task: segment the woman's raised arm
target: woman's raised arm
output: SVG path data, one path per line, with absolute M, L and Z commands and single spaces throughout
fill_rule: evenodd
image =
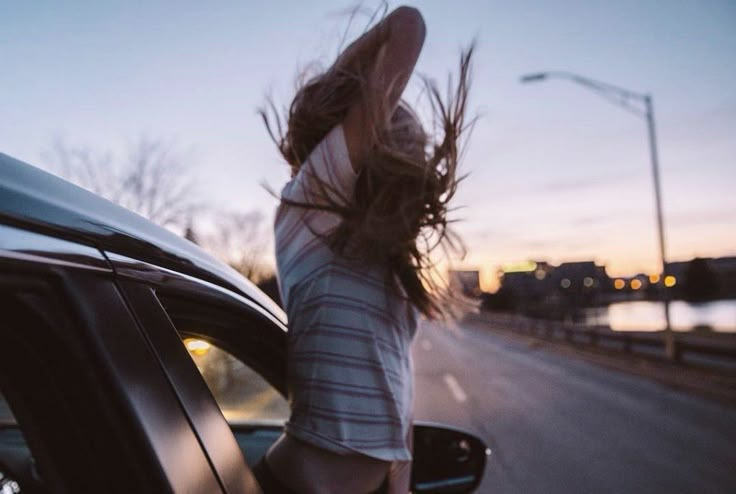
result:
M 343 126 L 351 162 L 356 171 L 364 152 L 369 150 L 373 139 L 372 133 L 387 125 L 412 73 L 422 48 L 426 33 L 426 28 L 421 14 L 416 8 L 402 6 L 391 12 L 380 22 L 347 47 L 329 70 L 346 71 L 360 74 L 367 79 L 361 85 L 360 97 L 350 107 L 343 122 Z

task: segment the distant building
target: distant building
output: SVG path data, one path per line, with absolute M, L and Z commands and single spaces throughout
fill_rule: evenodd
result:
M 488 300 L 503 310 L 509 310 L 541 317 L 553 318 L 560 315 L 574 314 L 578 308 L 593 307 L 618 301 L 639 299 L 660 300 L 665 297 L 679 299 L 697 294 L 705 300 L 716 298 L 736 298 L 736 256 L 681 261 L 668 263 L 664 278 L 658 273 L 642 273 L 629 277 L 610 278 L 604 266 L 597 265 L 594 261 L 568 262 L 555 266 L 541 261 L 526 261 L 502 266 L 499 270 L 500 289 Z M 694 265 L 695 260 L 699 262 L 697 271 Z M 694 272 L 698 272 L 697 281 Z M 688 281 L 688 273 L 692 279 Z
M 604 266 L 597 265 L 592 261 L 572 262 L 564 263 L 558 266 L 554 266 L 545 262 L 536 262 L 531 261 L 502 267 L 500 272 L 501 284 L 501 289 L 512 294 L 519 307 L 542 303 L 546 304 L 550 303 L 580 306 L 586 306 L 599 302 L 599 298 L 609 287 L 611 283 Z
M 467 296 L 476 297 L 481 295 L 480 280 L 479 270 L 449 270 L 449 283 L 450 289 L 460 291 Z
M 708 266 L 715 275 L 717 286 L 717 297 L 728 298 L 736 298 L 736 256 L 727 256 L 729 257 L 711 258 L 704 258 Z M 678 294 L 686 281 L 686 275 L 689 266 L 692 260 L 667 263 L 667 273 L 675 277 L 677 281 L 677 292 Z
M 732 298 L 736 298 L 736 256 L 731 256 L 727 257 L 724 257 L 712 259 L 710 263 L 712 269 L 715 273 L 719 281 L 720 295 L 723 297 Z
M 668 262 L 666 266 L 666 274 L 668 275 L 675 276 L 676 280 L 680 283 L 683 281 L 690 261 L 686 261 Z
M 610 281 L 604 266 L 596 265 L 594 261 L 584 261 L 580 262 L 569 262 L 561 264 L 552 271 L 551 275 L 553 280 L 558 286 L 564 290 L 585 291 L 592 291 L 599 288 L 606 288 Z
M 574 306 L 589 306 L 599 303 L 602 295 L 607 291 L 610 285 L 610 279 L 607 274 L 604 266 L 599 266 L 593 261 L 584 261 L 580 262 L 568 262 L 560 265 L 552 271 L 551 276 L 553 286 L 558 289 L 558 294 L 565 302 Z
M 550 285 L 550 274 L 555 268 L 546 262 L 540 261 L 527 261 L 522 263 L 516 263 L 502 266 L 499 272 L 499 276 L 501 283 L 501 288 L 512 293 L 516 299 L 524 301 L 530 301 L 535 302 L 539 300 L 549 293 Z

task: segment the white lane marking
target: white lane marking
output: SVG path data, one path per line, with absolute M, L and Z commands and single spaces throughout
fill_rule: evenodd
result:
M 422 339 L 421 342 L 422 349 L 426 351 L 431 351 L 433 347 L 432 343 L 430 340 L 426 339 Z
M 455 400 L 460 403 L 467 401 L 467 396 L 466 394 L 454 376 L 448 373 L 444 375 L 444 380 Z

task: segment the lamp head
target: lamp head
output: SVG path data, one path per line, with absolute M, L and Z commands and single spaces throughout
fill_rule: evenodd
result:
M 546 73 L 537 73 L 533 74 L 528 74 L 521 77 L 521 82 L 524 83 L 537 82 L 545 80 L 548 76 L 548 74 Z

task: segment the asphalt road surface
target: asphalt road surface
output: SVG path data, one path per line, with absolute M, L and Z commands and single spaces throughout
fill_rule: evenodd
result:
M 418 419 L 438 421 L 458 425 L 480 436 L 493 451 L 479 493 L 719 493 L 736 492 L 736 410 L 668 388 L 642 378 L 609 369 L 470 325 L 451 328 L 428 322 L 418 332 L 414 350 L 417 381 L 416 414 Z

